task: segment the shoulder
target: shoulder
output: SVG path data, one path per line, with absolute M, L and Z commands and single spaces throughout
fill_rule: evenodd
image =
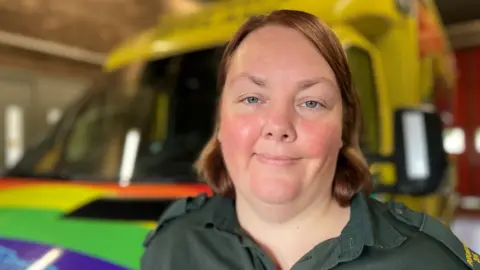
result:
M 178 232 L 189 227 L 193 227 L 200 224 L 205 221 L 205 212 L 209 211 L 211 207 L 207 207 L 212 203 L 212 197 L 210 197 L 206 194 L 201 194 L 194 197 L 187 197 L 175 200 L 169 205 L 159 217 L 156 227 L 148 234 L 143 243 L 145 247 L 149 246 L 156 236 L 168 233 L 168 235 L 172 235 L 172 233 Z
M 382 218 L 408 239 L 404 245 L 410 247 L 409 250 L 415 251 L 415 256 L 418 257 L 428 253 L 428 258 L 436 258 L 437 263 L 460 265 L 473 269 L 480 269 L 480 257 L 462 242 L 452 231 L 449 227 L 430 215 L 412 210 L 402 203 L 394 202 L 383 203 L 369 197 L 368 202 L 369 207 L 374 219 Z M 425 258 L 417 258 L 416 261 L 423 263 Z
M 183 260 L 180 255 L 188 249 L 188 243 L 196 229 L 206 225 L 206 224 L 218 205 L 219 198 L 215 197 L 211 197 L 206 194 L 202 194 L 195 197 L 189 197 L 178 199 L 171 203 L 161 215 L 155 228 L 149 232 L 144 240 L 143 244 L 145 251 L 142 256 L 141 261 L 142 269 L 157 269 L 160 263 L 164 269 L 170 269 L 175 268 L 171 264 Z

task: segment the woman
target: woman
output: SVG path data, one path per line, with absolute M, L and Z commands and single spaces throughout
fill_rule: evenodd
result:
M 202 196 L 177 201 L 163 214 L 158 227 L 145 241 L 147 248 L 142 260 L 142 269 L 383 269 L 468 269 L 469 265 L 466 255 L 475 256 L 456 239 L 450 231 L 432 219 L 410 211 L 400 205 L 389 207 L 362 195 L 370 186 L 370 177 L 367 164 L 358 147 L 360 115 L 358 99 L 352 85 L 348 65 L 341 45 L 332 31 L 313 15 L 298 11 L 281 10 L 267 15 L 252 18 L 241 27 L 226 48 L 220 67 L 219 86 L 221 93 L 216 130 L 197 163 L 201 177 L 205 178 L 216 194 L 211 197 Z

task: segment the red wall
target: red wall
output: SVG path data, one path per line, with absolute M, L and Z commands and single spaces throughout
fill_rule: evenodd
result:
M 459 178 L 459 183 L 458 190 L 462 195 L 473 196 L 480 196 L 480 154 L 475 148 L 475 130 L 480 127 L 480 48 L 464 49 L 456 51 L 456 56 L 457 66 L 459 70 L 458 79 L 458 86 L 454 109 L 455 121 L 454 126 L 463 127 L 465 134 L 465 152 L 457 156 L 457 166 Z

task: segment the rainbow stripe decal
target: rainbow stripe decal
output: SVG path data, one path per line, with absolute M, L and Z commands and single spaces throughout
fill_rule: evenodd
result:
M 38 269 L 53 270 L 61 270 L 65 269 L 74 270 L 95 269 L 110 270 L 124 270 L 125 268 L 90 256 L 52 246 L 23 241 L 0 238 L 0 269 L 26 269 L 30 267 Z
M 211 194 L 209 189 L 205 185 L 187 184 L 164 184 L 134 185 L 124 188 L 114 184 L 103 184 L 49 181 L 44 180 L 28 181 L 24 179 L 0 179 L 0 260 L 5 259 L 0 265 L 0 269 L 26 269 L 3 267 L 2 263 L 6 264 L 11 263 L 24 264 L 42 256 L 49 251 L 63 253 L 51 270 L 74 269 L 78 266 L 82 269 L 138 269 L 143 248 L 142 244 L 147 234 L 156 223 L 153 217 L 145 220 L 137 217 L 135 213 L 144 209 L 156 211 L 152 214 L 156 217 L 159 207 L 177 198 L 197 195 L 205 192 Z M 153 201 L 154 204 L 144 205 L 144 201 Z

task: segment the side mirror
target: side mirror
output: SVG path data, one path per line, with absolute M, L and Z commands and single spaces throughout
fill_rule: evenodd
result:
M 392 160 L 396 163 L 397 179 L 395 187 L 396 193 L 415 195 L 424 195 L 435 191 L 442 185 L 448 166 L 448 157 L 443 145 L 443 125 L 439 115 L 437 113 L 415 109 L 403 109 L 395 112 L 395 152 Z
M 437 113 L 418 109 L 400 109 L 395 112 L 394 119 L 394 126 L 395 148 L 393 156 L 372 156 L 368 159 L 371 163 L 382 162 L 394 163 L 396 170 L 396 182 L 392 185 L 385 185 L 379 184 L 374 187 L 374 193 L 385 193 L 409 195 L 425 195 L 436 191 L 442 184 L 446 176 L 448 165 L 448 157 L 443 145 L 443 125 L 439 115 Z

